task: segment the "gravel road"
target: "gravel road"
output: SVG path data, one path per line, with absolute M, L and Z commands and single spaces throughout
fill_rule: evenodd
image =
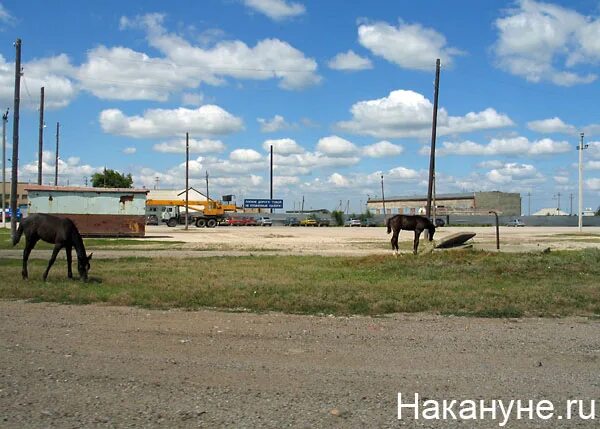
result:
M 434 399 L 494 399 L 551 400 L 559 408 L 569 399 L 595 400 L 600 407 L 600 322 L 581 318 L 500 320 L 420 315 L 395 315 L 383 318 L 353 317 L 314 317 L 293 315 L 229 313 L 210 311 L 151 311 L 133 308 L 46 304 L 0 301 L 0 426 L 7 428 L 36 427 L 337 427 L 341 428 L 382 427 L 499 427 L 499 420 L 433 422 L 411 417 L 397 420 L 397 393 Z M 600 412 L 596 406 L 596 420 L 516 420 L 516 414 L 506 427 L 598 427 Z

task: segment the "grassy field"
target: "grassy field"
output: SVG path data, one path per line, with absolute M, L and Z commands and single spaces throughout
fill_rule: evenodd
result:
M 100 303 L 157 308 L 176 308 L 195 309 L 208 307 L 238 311 L 281 311 L 290 313 L 347 315 L 352 314 L 378 315 L 395 312 L 423 312 L 490 317 L 509 317 L 532 316 L 555 317 L 574 315 L 600 317 L 600 250 L 516 254 L 492 253 L 476 251 L 454 251 L 418 255 L 355 257 L 287 256 L 262 256 L 179 259 L 173 258 L 122 258 L 93 260 L 89 283 L 66 280 L 65 259 L 56 261 L 46 284 L 40 280 L 47 260 L 30 260 L 30 280 L 24 282 L 20 277 L 21 260 L 0 259 L 0 298 L 81 304 Z

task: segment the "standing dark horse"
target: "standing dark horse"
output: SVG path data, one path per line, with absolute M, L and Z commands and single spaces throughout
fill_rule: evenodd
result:
M 417 255 L 420 235 L 426 228 L 429 233 L 429 241 L 432 241 L 435 231 L 435 225 L 427 218 L 423 216 L 413 215 L 395 215 L 387 220 L 386 224 L 388 235 L 393 229 L 393 234 L 391 240 L 392 248 L 396 256 L 399 248 L 398 245 L 398 237 L 401 230 L 411 230 L 415 233 L 414 238 L 413 253 Z
M 26 241 L 23 256 L 23 262 L 22 275 L 24 279 L 28 278 L 27 262 L 31 251 L 40 239 L 54 245 L 53 252 L 43 276 L 44 281 L 47 279 L 48 273 L 56 258 L 60 250 L 64 247 L 66 252 L 68 268 L 68 278 L 72 279 L 72 248 L 75 247 L 78 261 L 78 271 L 81 279 L 87 282 L 92 254 L 87 255 L 85 249 L 81 236 L 73 221 L 67 218 L 61 218 L 46 214 L 32 214 L 20 222 L 16 235 L 13 238 L 13 245 L 16 245 L 20 240 L 22 234 L 24 234 Z

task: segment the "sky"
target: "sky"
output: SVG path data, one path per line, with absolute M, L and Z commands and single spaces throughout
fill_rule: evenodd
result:
M 520 192 L 524 214 L 548 207 L 577 212 L 579 135 L 584 132 L 584 208 L 600 206 L 600 69 L 600 0 L 513 1 L 263 0 L 78 1 L 0 0 L 0 110 L 10 109 L 7 127 L 7 159 L 12 155 L 15 39 L 22 39 L 22 65 L 19 158 L 19 181 L 37 181 L 40 87 L 45 89 L 43 183 L 54 184 L 56 124 L 60 123 L 59 185 L 83 185 L 106 167 L 133 176 L 135 188 L 182 189 L 185 185 L 185 134 L 189 133 L 191 186 L 204 191 L 207 171 L 211 196 L 233 194 L 238 202 L 246 198 L 270 198 L 269 151 L 274 148 L 274 198 L 283 199 L 285 209 L 312 208 L 363 210 L 368 198 L 380 198 L 382 174 L 386 197 L 427 194 L 436 58 L 441 60 L 436 157 L 436 192 L 441 193 L 484 191 Z M 12 164 L 7 160 L 7 178 Z

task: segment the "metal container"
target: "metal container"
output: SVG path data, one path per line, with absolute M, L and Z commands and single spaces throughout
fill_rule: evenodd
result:
M 97 236 L 120 237 L 124 236 L 141 237 L 145 236 L 145 208 L 147 189 L 117 188 L 57 187 L 59 186 L 29 185 L 25 188 L 28 193 L 28 214 L 45 213 L 72 219 L 83 236 Z

